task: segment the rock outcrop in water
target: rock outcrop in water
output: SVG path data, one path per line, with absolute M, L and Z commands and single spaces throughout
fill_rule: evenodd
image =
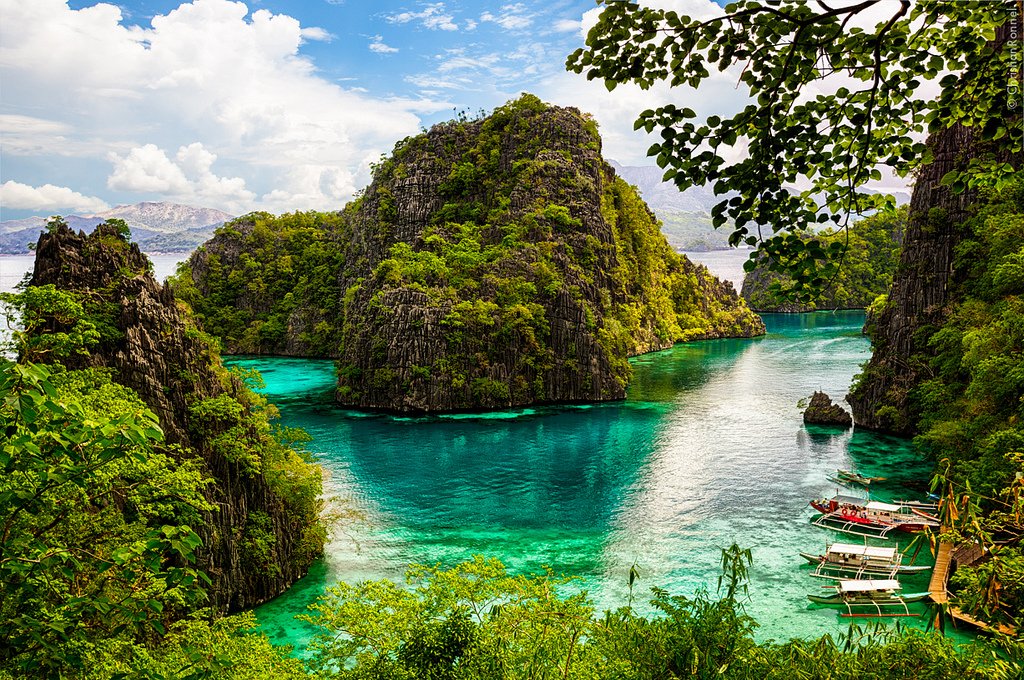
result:
M 176 302 L 170 290 L 154 280 L 148 259 L 113 226 L 104 224 L 88 235 L 62 227 L 40 236 L 31 286 L 52 285 L 81 299 L 102 324 L 102 340 L 88 355 L 72 354 L 60 360 L 69 369 L 100 367 L 109 369 L 115 381 L 134 390 L 158 417 L 168 443 L 181 445 L 180 455 L 200 457 L 214 482 L 205 492 L 209 501 L 217 507 L 196 530 L 203 540 L 196 565 L 211 577 L 210 604 L 220 610 L 246 609 L 276 596 L 305 573 L 323 545 L 323 531 L 318 522 L 320 472 L 270 436 L 262 405 L 241 381 L 224 369 L 214 346 Z
M 815 391 L 812 396 L 808 405 L 803 414 L 803 423 L 830 426 L 851 427 L 853 423 L 852 418 L 848 412 L 837 404 L 833 403 L 829 395 L 823 392 Z
M 631 373 L 627 358 L 686 340 L 761 335 L 764 325 L 739 299 L 732 287 L 672 251 L 647 206 L 602 158 L 595 124 L 576 109 L 547 106 L 528 94 L 480 120 L 448 122 L 398 144 L 390 157 L 377 166 L 371 186 L 339 216 L 312 216 L 302 225 L 293 217 L 247 216 L 228 225 L 189 261 L 190 271 L 175 283 L 180 295 L 196 309 L 209 331 L 222 337 L 229 351 L 331 356 L 339 360 L 339 402 L 353 406 L 403 411 L 435 411 L 508 407 L 540 403 L 622 399 Z M 223 307 L 240 310 L 242 317 L 223 318 Z M 337 276 L 331 286 L 323 272 Z

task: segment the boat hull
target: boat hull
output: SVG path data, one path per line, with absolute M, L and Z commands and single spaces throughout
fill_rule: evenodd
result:
M 869 597 L 859 598 L 849 598 L 837 593 L 830 595 L 807 595 L 808 599 L 813 603 L 828 605 L 840 605 L 853 607 L 858 606 L 876 606 L 883 607 L 889 605 L 899 605 L 919 602 L 929 597 L 930 593 L 926 592 L 921 592 L 886 598 L 873 598 Z
M 819 566 L 822 570 L 839 571 L 877 575 L 882 575 L 891 573 L 902 574 L 910 574 L 921 573 L 929 570 L 933 567 L 925 565 L 897 565 L 890 567 L 885 565 L 871 566 L 853 563 L 849 564 L 839 564 L 828 560 L 822 555 L 814 555 L 809 553 L 799 552 L 800 556 L 812 565 Z
M 882 531 L 898 530 L 907 533 L 919 533 L 930 527 L 938 525 L 937 521 L 925 513 L 917 512 L 913 515 L 909 513 L 901 515 L 875 511 L 868 506 L 853 506 L 849 504 L 840 504 L 832 500 L 811 500 L 811 507 L 834 521 L 853 526 L 861 526 L 867 529 Z

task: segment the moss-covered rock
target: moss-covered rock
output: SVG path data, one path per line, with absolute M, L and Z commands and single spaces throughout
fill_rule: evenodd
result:
M 853 423 L 851 415 L 839 405 L 832 402 L 831 398 L 825 392 L 815 391 L 812 396 L 808 405 L 803 414 L 804 423 L 830 426 L 851 427 Z
M 552 107 L 527 94 L 480 120 L 447 122 L 397 144 L 392 155 L 376 166 L 373 180 L 362 196 L 336 215 L 317 217 L 320 226 L 295 248 L 294 217 L 247 216 L 227 225 L 193 258 L 178 278 L 177 289 L 230 351 L 332 356 L 339 360 L 339 401 L 353 406 L 408 411 L 498 408 L 545 402 L 586 401 L 623 398 L 631 373 L 628 357 L 694 339 L 753 336 L 764 332 L 762 323 L 726 284 L 671 250 L 647 206 L 603 159 L 595 123 L 576 109 Z M 314 276 L 324 266 L 336 275 L 330 284 L 311 285 Z M 328 254 L 314 265 L 308 261 L 309 243 Z

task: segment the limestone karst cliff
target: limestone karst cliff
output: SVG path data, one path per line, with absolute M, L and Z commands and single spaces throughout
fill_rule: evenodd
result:
M 924 366 L 910 364 L 909 358 L 926 349 L 930 333 L 941 326 L 949 311 L 947 304 L 957 276 L 953 266 L 955 250 L 965 234 L 963 224 L 977 195 L 973 190 L 957 194 L 939 182 L 946 173 L 963 165 L 972 154 L 976 141 L 972 128 L 954 126 L 932 135 L 929 142 L 935 161 L 923 167 L 917 179 L 909 208 L 908 223 L 899 262 L 886 303 L 869 322 L 872 329 L 873 353 L 862 378 L 846 399 L 852 405 L 854 420 L 859 426 L 906 435 L 916 431 L 916 418 L 910 402 L 910 392 L 918 383 Z
M 177 293 L 195 309 L 208 330 L 222 338 L 228 351 L 329 356 L 339 359 L 339 401 L 353 406 L 404 411 L 429 411 L 509 407 L 534 403 L 622 399 L 631 373 L 627 357 L 696 339 L 751 336 L 763 333 L 763 325 L 727 284 L 672 251 L 647 206 L 601 157 L 601 141 L 592 119 L 573 108 L 552 107 L 527 94 L 483 119 L 450 121 L 396 145 L 394 153 L 376 166 L 372 182 L 358 199 L 336 215 L 247 216 L 227 225 L 192 258 L 175 283 Z
M 148 260 L 114 225 L 102 224 L 89 236 L 62 226 L 40 235 L 31 286 L 55 286 L 81 300 L 99 331 L 99 340 L 85 353 L 73 353 L 59 359 L 68 369 L 107 368 L 115 381 L 133 390 L 158 417 L 167 441 L 180 457 L 199 457 L 212 481 L 204 493 L 216 510 L 205 513 L 202 525 L 194 528 L 203 540 L 196 565 L 210 577 L 209 604 L 219 610 L 238 610 L 254 606 L 280 593 L 303 574 L 322 549 L 324 534 L 319 522 L 320 470 L 276 439 L 268 421 L 268 406 L 222 365 L 214 344 L 179 307 L 170 290 L 154 280 Z M 61 320 L 53 319 L 47 332 L 60 332 Z

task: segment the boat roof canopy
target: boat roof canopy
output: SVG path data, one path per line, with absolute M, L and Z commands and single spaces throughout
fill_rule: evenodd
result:
M 901 588 L 899 581 L 894 579 L 886 579 L 884 580 L 846 580 L 840 581 L 839 587 L 841 592 L 862 592 L 875 591 L 898 590 Z
M 901 510 L 902 506 L 889 503 L 885 503 L 876 501 L 871 501 L 866 503 L 865 507 L 870 510 L 893 512 L 897 512 Z
M 858 506 L 863 506 L 869 501 L 865 498 L 840 494 L 835 496 L 834 496 L 832 500 L 841 504 L 848 504 Z
M 890 560 L 896 555 L 896 549 L 892 547 L 879 547 L 853 544 L 837 543 L 833 543 L 828 549 L 829 554 L 840 554 L 855 555 Z

